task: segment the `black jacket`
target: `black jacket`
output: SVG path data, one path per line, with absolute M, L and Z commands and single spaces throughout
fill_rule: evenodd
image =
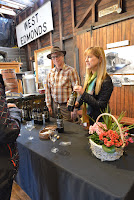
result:
M 6 182 L 8 183 L 9 179 L 10 181 L 16 175 L 18 167 L 18 153 L 17 149 L 16 140 L 19 134 L 20 130 L 21 113 L 19 109 L 17 108 L 7 108 L 7 104 L 5 96 L 5 88 L 1 81 L 0 82 L 0 190 L 5 181 Z
M 99 115 L 100 113 L 101 115 L 101 111 L 103 112 L 107 106 L 107 105 L 109 102 L 109 100 L 113 90 L 113 84 L 111 79 L 109 75 L 108 74 L 102 84 L 101 89 L 98 95 L 97 94 L 96 96 L 94 91 L 93 95 L 91 95 L 86 92 L 83 93 L 79 101 L 78 100 L 80 107 L 83 103 L 84 102 L 90 105 L 91 106 L 91 110 L 90 117 L 94 119 L 95 121 L 96 119 Z M 90 124 L 93 124 L 93 122 L 94 121 L 90 120 Z

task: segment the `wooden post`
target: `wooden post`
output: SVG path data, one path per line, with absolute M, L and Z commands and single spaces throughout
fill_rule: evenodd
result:
M 26 69 L 31 71 L 32 70 L 30 58 L 31 56 L 31 48 L 30 44 L 27 44 L 28 54 L 27 59 L 28 57 L 28 69 Z
M 51 30 L 50 35 L 50 45 L 53 46 L 53 34 Z
M 122 0 L 118 0 L 118 7 L 122 9 Z
M 75 59 L 79 59 L 78 58 L 76 54 L 76 39 L 75 26 L 75 19 L 74 6 L 74 0 L 71 0 L 71 9 L 72 23 L 73 39 L 73 45 L 74 59 L 74 68 L 77 69 L 76 64 L 77 66 L 77 60 Z
M 74 0 L 71 0 L 71 11 L 72 21 L 72 25 L 73 35 L 74 33 L 75 23 L 75 19 L 74 6 Z
M 41 47 L 41 45 L 40 38 L 37 38 L 37 48 L 40 49 Z
M 95 23 L 95 4 L 92 9 L 92 23 Z
M 123 1 L 122 3 L 123 0 L 118 0 L 118 8 L 117 13 L 120 13 L 118 14 L 122 13 L 122 5 Z
M 61 0 L 58 0 L 58 3 L 59 7 L 58 5 L 59 9 L 59 27 L 60 41 L 60 48 L 63 49 L 63 42 L 62 38 L 63 34 L 63 28 L 62 15 L 61 1 L 62 2 Z

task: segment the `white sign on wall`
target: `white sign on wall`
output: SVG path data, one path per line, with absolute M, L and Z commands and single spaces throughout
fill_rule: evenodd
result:
M 102 17 L 106 15 L 110 14 L 114 12 L 117 12 L 118 8 L 118 4 L 116 4 L 103 10 L 99 11 L 99 17 Z
M 16 30 L 18 46 L 21 47 L 36 39 L 45 34 L 53 30 L 53 22 L 52 17 L 51 2 L 49 1 L 46 3 L 27 18 L 18 25 L 16 26 Z

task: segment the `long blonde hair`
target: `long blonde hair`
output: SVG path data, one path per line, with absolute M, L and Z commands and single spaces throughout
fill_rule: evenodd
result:
M 106 62 L 105 55 L 104 51 L 102 47 L 90 47 L 86 49 L 84 53 L 85 56 L 88 56 L 92 54 L 97 57 L 100 61 L 98 64 L 97 71 L 96 71 L 97 73 L 97 77 L 95 91 L 95 93 L 97 96 L 101 88 L 102 83 L 105 78 L 107 73 L 106 70 Z M 86 74 L 84 84 L 84 89 L 85 89 L 90 78 L 91 78 L 92 74 L 91 70 L 86 67 Z

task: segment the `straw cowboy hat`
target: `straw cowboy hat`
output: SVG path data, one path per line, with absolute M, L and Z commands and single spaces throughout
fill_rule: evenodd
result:
M 58 53 L 59 52 L 64 54 L 64 57 L 66 55 L 66 51 L 62 50 L 57 46 L 55 46 L 51 48 L 51 53 L 47 55 L 47 58 L 51 59 L 51 54 Z

